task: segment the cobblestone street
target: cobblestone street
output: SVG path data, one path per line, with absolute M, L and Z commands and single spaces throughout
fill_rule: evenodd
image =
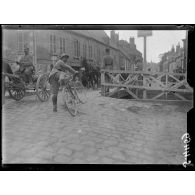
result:
M 98 91 L 89 91 L 87 94 L 87 103 L 79 106 L 79 112 L 76 117 L 72 117 L 64 108 L 61 97 L 61 93 L 58 103 L 58 112 L 53 114 L 51 99 L 47 102 L 43 103 L 37 100 L 35 96 L 29 96 L 18 102 L 10 99 L 6 99 L 6 103 L 3 108 L 3 132 L 2 130 L 3 163 L 70 163 L 115 164 L 181 164 L 185 161 L 183 156 L 184 148 L 181 138 L 187 129 L 187 112 L 190 107 L 187 103 L 176 104 L 152 102 L 144 102 L 110 98 L 101 96 Z

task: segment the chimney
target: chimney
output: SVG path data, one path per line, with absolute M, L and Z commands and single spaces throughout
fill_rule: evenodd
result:
M 180 44 L 178 42 L 178 45 L 176 47 L 176 52 L 178 53 L 180 49 Z
M 115 31 L 113 30 L 111 30 L 110 34 L 110 38 L 112 42 L 115 42 Z
M 130 37 L 129 41 L 130 47 L 136 49 L 135 41 L 134 37 Z
M 175 48 L 173 44 L 172 47 L 171 51 L 174 53 L 175 52 Z
M 130 44 L 135 45 L 134 41 L 134 37 L 130 37 L 129 42 Z

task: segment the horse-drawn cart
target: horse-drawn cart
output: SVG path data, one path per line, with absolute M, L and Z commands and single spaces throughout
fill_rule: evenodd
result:
M 4 80 L 3 78 L 4 84 L 4 94 L 6 90 L 8 91 L 11 98 L 17 101 L 21 100 L 25 95 L 27 91 L 35 91 L 37 96 L 38 97 L 40 101 L 44 102 L 48 100 L 50 96 L 50 88 L 48 80 L 49 74 L 47 73 L 42 73 L 44 74 L 38 73 L 35 75 L 33 75 L 34 79 L 32 84 L 25 83 L 23 79 L 18 75 L 6 73 L 3 73 Z M 6 81 L 5 82 L 5 77 L 8 77 L 8 80 Z

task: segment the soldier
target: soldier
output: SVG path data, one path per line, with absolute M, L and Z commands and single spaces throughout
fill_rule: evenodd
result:
M 68 65 L 66 64 L 69 57 L 68 55 L 64 54 L 62 54 L 59 59 L 54 66 L 51 72 L 50 71 L 49 80 L 51 87 L 52 98 L 53 106 L 53 111 L 56 112 L 57 112 L 57 98 L 60 85 L 64 85 L 66 81 L 67 82 L 70 78 L 70 75 L 68 75 L 68 71 L 73 74 L 79 73 L 76 71 Z
M 108 48 L 106 48 L 106 54 L 103 58 L 103 63 L 101 68 L 104 69 L 109 70 L 113 70 L 113 66 L 114 62 L 113 64 L 113 59 L 110 55 L 110 49 Z M 109 82 L 110 80 L 110 78 L 108 74 L 105 74 L 105 82 Z M 105 90 L 105 92 L 109 92 L 109 88 L 106 87 Z
M 21 58 L 18 64 L 20 65 L 20 72 L 25 74 L 24 75 L 25 82 L 31 82 L 32 80 L 33 71 L 35 70 L 34 66 L 33 65 L 33 59 L 31 55 L 29 55 L 29 48 L 27 47 L 25 47 L 24 50 L 25 55 Z

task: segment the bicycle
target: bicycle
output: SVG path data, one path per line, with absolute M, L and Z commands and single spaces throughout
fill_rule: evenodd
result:
M 77 75 L 73 75 L 75 76 L 71 76 L 69 80 L 67 81 L 65 85 L 61 86 L 63 87 L 62 91 L 64 104 L 68 111 L 72 116 L 76 116 L 78 112 L 78 104 L 80 103 L 84 104 L 85 102 L 85 97 L 86 93 L 85 89 L 80 81 L 76 81 L 75 83 L 75 79 Z

